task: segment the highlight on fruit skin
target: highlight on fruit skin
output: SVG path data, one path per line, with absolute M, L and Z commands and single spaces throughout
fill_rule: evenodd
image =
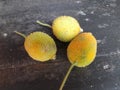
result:
M 80 26 L 78 21 L 74 18 L 70 16 L 60 16 L 56 18 L 53 20 L 52 26 L 49 25 L 41 22 L 39 21 L 36 22 L 39 23 L 41 25 L 46 26 L 50 28 L 52 28 L 53 33 L 57 38 L 58 39 L 61 41 L 65 42 L 69 42 L 70 41 L 77 35 L 81 32 L 83 32 L 83 30 Z
M 56 55 L 57 49 L 55 42 L 52 37 L 51 38 L 48 34 L 41 32 L 34 32 L 29 35 L 25 37 L 24 47 L 27 52 L 29 55 L 29 56 L 35 60 L 43 62 L 46 61 L 53 59 L 55 59 Z M 22 36 L 24 36 L 24 35 L 18 32 L 15 32 L 18 34 Z
M 93 33 L 87 32 L 83 33 L 81 33 L 72 40 L 68 46 L 67 50 L 67 54 L 69 61 L 73 64 L 78 67 L 85 67 L 92 63 L 94 60 L 96 55 L 97 49 L 97 42 L 96 38 L 91 34 Z

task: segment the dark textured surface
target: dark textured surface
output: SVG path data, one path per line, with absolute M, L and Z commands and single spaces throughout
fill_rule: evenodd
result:
M 36 20 L 40 20 L 47 23 L 51 24 L 54 18 L 61 15 L 69 15 L 75 17 L 79 22 L 84 31 L 88 31 L 93 33 L 96 37 L 98 41 L 98 49 L 97 56 L 94 62 L 89 66 L 85 68 L 74 68 L 63 90 L 120 90 L 120 11 L 119 13 L 120 7 L 120 1 L 118 0 L 61 0 L 0 0 L 0 90 L 58 90 L 61 82 L 70 64 L 67 59 L 66 54 L 66 50 L 68 43 L 63 43 L 57 40 L 54 36 L 49 28 L 43 27 L 35 23 Z M 42 31 L 47 33 L 53 37 L 57 45 L 58 49 L 57 56 L 57 60 L 43 63 L 34 61 L 28 56 L 24 49 L 23 45 L 24 39 L 12 32 L 15 30 L 21 32 L 27 35 L 31 32 L 36 31 Z

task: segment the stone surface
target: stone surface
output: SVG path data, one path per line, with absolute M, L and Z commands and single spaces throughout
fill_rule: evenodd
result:
M 41 26 L 36 23 L 36 20 L 39 20 L 49 24 L 51 24 L 54 18 L 61 15 L 69 15 L 75 17 L 79 22 L 84 31 L 93 33 L 97 39 L 98 43 L 98 49 L 97 56 L 94 62 L 89 66 L 85 68 L 74 68 L 63 90 L 120 90 L 120 11 L 119 13 L 120 7 L 120 1 L 118 0 L 61 0 L 1 0 L 0 3 L 0 90 L 54 90 L 58 90 L 61 82 L 66 72 L 70 65 L 66 56 L 66 50 L 68 43 L 63 43 L 57 40 L 52 33 L 51 29 Z M 29 57 L 25 51 L 23 45 L 25 39 L 15 34 L 13 31 L 18 31 L 23 33 L 27 35 L 34 31 L 42 31 L 51 35 L 54 39 L 56 43 L 58 48 L 57 57 L 55 61 L 51 61 L 43 63 L 34 61 Z

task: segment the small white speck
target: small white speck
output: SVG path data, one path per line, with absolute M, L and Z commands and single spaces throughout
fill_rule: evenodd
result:
M 105 44 L 106 42 L 106 38 L 108 37 L 105 37 L 101 40 L 97 40 L 97 43 L 100 44 Z
M 91 85 L 89 86 L 92 88 L 95 86 Z
M 119 54 L 118 51 L 116 52 L 110 52 L 111 55 L 115 55 Z
M 80 1 L 75 1 L 75 3 L 79 4 L 80 3 L 82 2 Z
M 107 24 L 100 24 L 99 23 L 98 28 L 105 28 L 110 25 Z
M 105 16 L 111 16 L 110 13 L 106 12 L 101 15 Z
M 80 11 L 76 13 L 79 15 L 79 14 L 85 16 L 87 14 L 81 10 Z
M 108 69 L 110 66 L 107 64 L 108 65 L 104 65 L 103 68 L 104 69 Z
M 7 37 L 8 34 L 7 33 L 3 33 L 3 36 L 6 37 Z
M 110 5 L 107 4 L 106 6 L 108 7 Z
M 92 14 L 94 14 L 94 11 L 89 12 Z
M 97 42 L 98 44 L 102 42 L 102 40 L 97 40 Z
M 89 18 L 85 18 L 85 21 L 90 21 L 90 19 Z

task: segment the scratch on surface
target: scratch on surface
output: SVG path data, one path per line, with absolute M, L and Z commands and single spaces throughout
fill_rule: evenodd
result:
M 100 44 L 105 44 L 106 42 L 106 38 L 108 37 L 105 37 L 101 40 L 97 40 L 97 43 Z
M 120 50 L 118 49 L 114 52 L 113 52 L 102 54 L 98 54 L 97 57 L 104 57 L 102 56 L 106 57 L 111 56 L 117 56 L 115 55 L 120 56 Z
M 106 12 L 101 15 L 105 16 L 111 16 L 111 14 L 107 12 Z
M 105 28 L 109 26 L 109 25 L 105 23 L 103 24 L 98 24 L 98 28 Z
M 80 4 L 78 3 L 82 3 L 82 1 L 75 1 L 75 3 Z
M 6 69 L 6 67 L 9 68 L 13 68 L 22 67 L 30 65 L 36 64 L 38 63 L 34 62 L 30 63 L 32 62 L 27 63 L 29 62 L 19 65 L 19 63 L 17 64 L 9 64 L 9 63 L 5 65 L 0 65 L 0 69 Z
M 113 65 L 105 64 L 104 66 L 103 64 L 103 69 L 108 72 L 110 72 L 114 71 L 115 67 L 115 65 Z
M 81 15 L 85 16 L 87 14 L 81 10 L 77 12 L 77 15 Z
M 103 66 L 103 69 L 108 69 L 110 67 L 109 64 L 107 64 Z

